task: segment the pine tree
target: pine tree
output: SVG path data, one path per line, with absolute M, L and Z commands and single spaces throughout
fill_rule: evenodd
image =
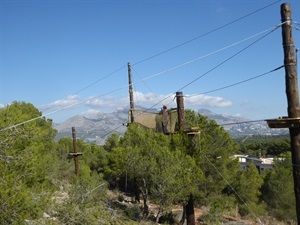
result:
M 51 167 L 51 152 L 53 149 L 53 140 L 56 133 L 52 128 L 52 122 L 42 117 L 40 112 L 31 104 L 22 102 L 15 102 L 1 109 L 0 114 L 0 171 L 0 175 L 1 179 L 0 184 L 0 218 L 4 224 L 23 224 L 25 219 L 34 219 L 39 217 L 50 201 L 53 187 L 49 178 L 48 173 Z
M 294 188 L 292 172 L 292 164 L 290 156 L 284 155 L 284 160 L 280 159 L 275 162 L 273 170 L 267 172 L 264 180 L 264 184 L 262 190 L 263 196 L 262 194 L 264 200 L 267 204 L 269 213 L 273 216 L 283 220 L 296 220 L 296 213 L 295 206 L 296 204 L 294 194 Z

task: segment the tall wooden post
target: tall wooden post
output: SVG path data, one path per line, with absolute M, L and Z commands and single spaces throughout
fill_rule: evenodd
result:
M 281 20 L 283 24 L 282 27 L 282 34 L 284 55 L 285 75 L 286 89 L 286 93 L 288 105 L 287 112 L 288 110 L 288 118 L 299 118 L 300 116 L 299 94 L 298 91 L 297 64 L 296 60 L 295 53 L 294 43 L 292 35 L 292 29 L 291 9 L 289 4 L 285 3 L 281 5 Z M 294 185 L 294 189 L 296 201 L 296 209 L 297 215 L 298 225 L 300 225 L 300 126 L 290 126 L 289 128 L 291 144 L 292 155 L 293 171 Z
M 180 131 L 184 131 L 186 128 L 186 122 L 185 117 L 184 104 L 183 93 L 181 92 L 176 92 L 177 111 L 178 115 L 178 123 L 179 129 Z M 187 225 L 195 225 L 195 221 L 194 204 L 194 199 L 192 194 L 191 193 L 188 203 L 183 208 L 183 213 L 185 213 L 186 214 Z M 184 217 L 185 215 L 183 215 L 183 219 Z M 182 223 L 184 222 L 183 220 Z
M 73 143 L 74 154 L 72 155 L 74 155 L 75 169 L 75 174 L 78 175 L 78 157 L 77 153 L 76 138 L 76 134 L 75 127 L 72 127 L 72 131 Z
M 134 116 L 133 112 L 134 108 L 133 91 L 132 79 L 131 66 L 129 62 L 128 65 L 128 74 L 129 86 L 129 90 L 130 106 L 130 123 L 133 123 L 134 121 Z
M 179 130 L 184 130 L 186 128 L 186 124 L 185 115 L 184 106 L 183 93 L 181 92 L 176 92 L 177 111 L 178 115 L 178 126 Z

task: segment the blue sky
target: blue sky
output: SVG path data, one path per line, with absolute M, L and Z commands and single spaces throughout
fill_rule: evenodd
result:
M 284 69 L 269 73 L 268 72 L 283 65 L 283 57 L 281 27 L 275 28 L 281 23 L 280 5 L 286 1 L 266 0 L 159 0 L 85 0 L 0 0 L 0 26 L 0 106 L 8 105 L 13 101 L 23 101 L 31 103 L 55 122 L 60 122 L 76 114 L 91 115 L 96 112 L 109 112 L 129 106 L 127 62 L 131 62 L 136 105 L 159 108 L 163 103 L 175 108 L 174 93 L 181 90 L 185 96 L 185 108 L 195 109 L 206 108 L 218 113 L 241 116 L 250 119 L 264 119 L 287 115 L 287 107 L 285 91 Z M 290 0 L 294 25 L 293 33 L 296 48 L 300 48 L 300 0 Z M 268 74 L 231 87 L 217 91 L 213 91 L 266 73 Z

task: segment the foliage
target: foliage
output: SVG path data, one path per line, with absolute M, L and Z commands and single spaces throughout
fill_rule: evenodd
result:
M 200 187 L 199 193 L 202 197 L 201 202 L 205 203 L 205 199 L 209 199 L 211 196 L 220 195 L 228 187 L 228 183 L 232 183 L 236 178 L 237 173 L 239 169 L 238 161 L 232 160 L 232 155 L 237 151 L 238 147 L 235 142 L 231 139 L 229 135 L 222 127 L 218 126 L 214 120 L 209 120 L 205 117 L 188 110 L 186 113 L 187 122 L 192 126 L 196 126 L 200 127 L 201 133 L 199 137 L 194 140 L 194 149 L 191 155 L 192 155 L 203 172 L 205 176 L 205 178 Z
M 240 209 L 239 211 L 242 216 L 249 214 L 255 217 L 265 215 L 265 203 L 260 201 L 261 195 L 260 187 L 261 188 L 263 184 L 263 178 L 260 174 L 253 161 L 249 162 L 249 166 L 246 171 L 240 171 L 240 176 L 237 177 L 239 178 L 234 184 L 236 192 L 238 195 L 237 197 L 239 201 Z
M 105 151 L 109 152 L 113 149 L 118 147 L 119 145 L 120 140 L 120 136 L 117 134 L 111 134 L 113 135 L 109 136 L 105 142 L 104 146 L 103 147 Z
M 175 202 L 186 203 L 191 193 L 195 196 L 198 203 L 207 204 L 214 199 L 220 199 L 224 198 L 226 194 L 232 196 L 226 207 L 223 207 L 222 211 L 227 211 L 235 207 L 234 194 L 229 189 L 228 184 L 233 182 L 239 174 L 239 165 L 237 161 L 232 160 L 231 156 L 237 151 L 238 147 L 225 130 L 217 125 L 215 121 L 206 118 L 191 111 L 186 111 L 187 123 L 189 127 L 199 126 L 201 130 L 200 136 L 189 137 L 183 133 L 173 134 L 169 136 L 156 133 L 133 124 L 128 129 L 124 137 L 117 143 L 115 138 L 109 140 L 107 151 L 109 151 L 107 167 L 105 170 L 105 176 L 110 178 L 111 187 L 115 187 L 119 185 L 121 189 L 126 182 L 126 187 L 131 187 L 134 192 L 135 186 L 140 190 L 146 189 L 153 201 L 160 205 L 162 211 L 167 211 L 169 206 Z M 116 147 L 111 148 L 111 142 Z
M 263 193 L 263 197 L 264 201 L 268 204 L 268 210 L 270 214 L 280 219 L 287 220 L 293 219 L 296 220 L 296 217 L 294 187 L 292 172 L 292 166 L 291 158 L 285 158 L 285 160 L 277 160 L 274 165 L 274 169 L 266 174 L 262 191 Z
M 178 150 L 170 150 L 170 138 L 166 135 L 157 133 L 134 124 L 132 124 L 128 129 L 124 137 L 121 141 L 119 147 L 113 149 L 108 157 L 108 167 L 106 171 L 110 177 L 115 177 L 115 183 L 119 177 L 127 174 L 128 183 L 133 183 L 141 193 L 151 193 L 151 199 L 155 202 L 160 205 L 162 211 L 167 209 L 172 203 L 180 201 L 186 201 L 189 194 L 195 191 L 198 183 L 202 176 L 200 171 L 191 157 Z
M 211 196 L 207 206 L 209 209 L 209 213 L 205 215 L 204 215 L 202 219 L 204 220 L 206 224 L 221 224 L 220 222 L 222 219 L 224 214 L 229 214 L 236 210 L 236 206 L 235 203 L 236 201 L 234 197 L 232 196 L 217 195 L 215 196 Z
M 103 179 L 101 172 L 106 161 L 106 153 L 102 147 L 85 143 L 81 140 L 77 140 L 77 149 L 85 154 L 79 159 L 79 176 L 74 176 L 74 164 L 72 159 L 68 159 L 68 153 L 73 152 L 73 141 L 69 138 L 62 138 L 55 144 L 54 139 L 56 132 L 52 127 L 52 122 L 42 117 L 40 112 L 31 104 L 20 102 L 15 102 L 10 105 L 0 110 L 0 196 L 0 216 L 2 224 L 24 224 L 26 220 L 33 224 L 107 224 L 109 223 L 118 224 L 118 219 L 111 215 L 107 210 L 107 202 L 106 195 L 107 187 L 106 183 Z M 44 212 L 54 219 L 47 222 L 42 216 Z
M 111 220 L 111 215 L 107 212 L 105 204 L 106 194 L 106 182 L 96 173 L 92 173 L 90 169 L 87 165 L 83 164 L 80 168 L 78 177 L 75 176 L 71 179 L 70 186 L 66 187 L 66 191 L 68 194 L 68 196 L 63 203 L 57 203 L 54 207 L 55 211 L 57 212 L 55 216 L 61 224 L 104 224 Z
M 288 152 L 290 152 L 291 149 L 290 144 L 290 140 L 289 136 L 285 135 L 281 135 L 283 136 L 257 136 L 245 137 L 237 139 L 237 143 L 239 143 L 240 147 L 240 152 L 244 154 L 250 155 L 254 155 L 258 157 L 261 156 L 278 156 L 283 153 Z
M 52 167 L 51 163 L 51 151 L 53 144 L 53 140 L 56 133 L 52 128 L 52 122 L 42 117 L 40 112 L 31 104 L 20 102 L 15 102 L 0 110 L 0 129 L 2 129 L 0 133 L 0 201 L 0 217 L 5 224 L 20 224 L 26 219 L 33 219 L 38 218 L 46 207 L 51 198 L 51 195 L 54 189 L 49 178 L 49 171 Z
M 162 214 L 161 221 L 172 221 L 171 204 L 186 204 L 191 194 L 195 200 L 195 204 L 209 207 L 209 214 L 201 218 L 208 224 L 218 224 L 222 215 L 235 211 L 237 206 L 242 215 L 260 216 L 265 214 L 266 208 L 273 216 L 283 219 L 295 219 L 293 187 L 289 140 L 285 138 L 268 140 L 260 137 L 256 143 L 239 140 L 240 148 L 224 129 L 217 125 L 214 120 L 210 120 L 189 110 L 186 111 L 186 122 L 189 127 L 200 127 L 201 135 L 189 136 L 183 132 L 167 135 L 157 133 L 132 123 L 122 138 L 116 134 L 111 135 L 102 146 L 86 143 L 79 139 L 76 140 L 77 151 L 84 153 L 79 158 L 79 176 L 74 175 L 74 160 L 67 155 L 74 150 L 72 138 L 62 138 L 57 142 L 53 142 L 56 132 L 52 127 L 52 122 L 44 117 L 33 105 L 22 102 L 15 102 L 0 110 L 0 218 L 4 224 L 23 224 L 26 219 L 32 224 L 135 224 L 134 220 L 140 222 L 142 215 L 147 219 L 148 199 L 160 206 L 155 220 L 158 220 Z M 286 160 L 279 160 L 275 163 L 274 170 L 260 174 L 252 162 L 247 171 L 240 171 L 239 163 L 231 157 L 239 150 L 244 151 L 277 155 Z M 113 201 L 107 199 L 107 186 L 116 187 L 128 193 L 134 193 L 137 201 L 142 194 L 144 206 L 138 204 L 130 207 L 115 209 Z M 45 211 L 55 220 L 43 220 L 42 216 Z

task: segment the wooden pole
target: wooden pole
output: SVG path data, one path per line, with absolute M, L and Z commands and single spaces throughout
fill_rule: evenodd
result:
M 184 130 L 186 128 L 186 124 L 185 115 L 184 106 L 183 93 L 181 92 L 176 92 L 177 111 L 178 115 L 178 126 L 179 130 Z
M 177 109 L 178 117 L 178 123 L 179 129 L 180 131 L 184 131 L 186 128 L 186 122 L 185 117 L 184 104 L 183 93 L 181 92 L 176 92 Z M 187 225 L 195 225 L 195 221 L 194 204 L 194 199 L 192 193 L 189 198 L 189 200 L 186 206 L 184 206 L 183 214 L 185 211 L 186 215 Z M 184 214 L 183 217 L 184 219 Z M 184 222 L 183 220 L 182 223 Z
M 292 36 L 292 29 L 291 9 L 289 3 L 285 3 L 281 5 L 281 8 L 282 34 L 284 55 L 285 76 L 286 88 L 286 92 L 288 107 L 287 109 L 289 118 L 299 118 L 300 114 L 299 95 L 298 90 L 297 63 L 295 53 L 294 42 Z M 300 128 L 291 126 L 289 129 L 290 135 L 292 155 L 293 171 L 294 185 L 294 189 L 296 201 L 296 209 L 297 215 L 298 225 L 300 225 Z
M 133 91 L 132 79 L 131 66 L 129 62 L 128 65 L 128 74 L 129 86 L 129 90 L 130 106 L 130 123 L 133 123 L 134 121 L 134 116 L 133 112 L 134 108 Z
M 78 175 L 78 157 L 77 153 L 76 140 L 76 132 L 75 127 L 72 127 L 72 131 L 73 143 L 74 154 L 75 170 L 75 174 Z

